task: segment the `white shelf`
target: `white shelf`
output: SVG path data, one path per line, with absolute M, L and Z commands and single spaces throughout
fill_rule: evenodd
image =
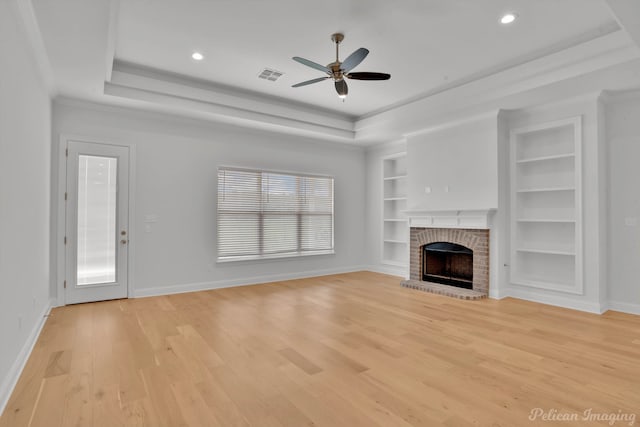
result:
M 575 191 L 575 187 L 550 187 L 548 188 L 538 188 L 522 189 L 516 190 L 517 193 L 521 193 L 542 192 L 549 192 L 570 191 Z
M 573 153 L 568 153 L 566 154 L 561 154 L 555 155 L 545 156 L 530 158 L 521 159 L 516 161 L 517 164 L 536 162 L 556 160 L 560 159 L 564 159 L 575 158 L 575 154 Z
M 393 176 L 385 177 L 384 180 L 387 181 L 395 180 L 399 180 L 407 178 L 407 175 L 396 175 L 398 176 Z
M 384 238 L 384 242 L 387 243 L 403 244 L 407 244 L 408 242 L 403 240 L 385 239 Z
M 575 256 L 576 254 L 575 252 L 556 250 L 539 249 L 529 248 L 517 248 L 516 251 L 521 252 L 528 253 L 547 254 L 554 255 Z
M 407 197 L 387 197 L 389 198 L 384 198 L 384 201 L 406 201 L 407 199 Z
M 581 117 L 563 120 L 512 130 L 510 139 L 511 197 L 511 257 L 510 280 L 512 284 L 576 294 L 582 293 L 582 237 L 581 162 L 582 126 Z
M 577 222 L 575 220 L 567 219 L 557 219 L 545 218 L 547 219 L 540 218 L 532 219 L 520 218 L 516 220 L 517 222 L 526 223 L 573 223 Z
M 409 219 L 397 218 L 388 218 L 383 220 L 385 221 L 383 222 L 407 222 L 408 220 Z

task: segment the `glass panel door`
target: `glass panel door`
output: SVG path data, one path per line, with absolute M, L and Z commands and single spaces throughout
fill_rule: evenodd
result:
M 117 158 L 113 158 L 85 155 L 80 155 L 78 161 L 78 195 L 77 199 L 78 207 L 77 236 L 77 285 L 81 286 L 102 283 L 111 283 L 116 281 L 116 243 L 117 239 L 116 226 L 117 200 L 116 196 L 117 188 Z
M 128 227 L 128 206 L 129 148 L 125 146 L 69 141 L 67 145 L 66 235 L 65 302 L 67 304 L 123 298 L 128 297 L 128 249 L 130 237 Z

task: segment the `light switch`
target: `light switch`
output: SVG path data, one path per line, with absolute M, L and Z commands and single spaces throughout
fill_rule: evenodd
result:
M 625 225 L 631 227 L 636 227 L 637 225 L 637 217 L 626 217 L 625 220 Z
M 447 184 L 444 188 L 444 192 L 448 193 L 449 191 L 449 187 Z
M 431 188 L 432 187 L 428 186 L 427 187 L 426 186 L 424 190 L 426 194 L 431 193 Z
M 151 224 L 147 223 L 146 225 L 145 223 L 145 232 L 147 233 L 151 233 L 152 229 L 152 228 Z
M 154 214 L 146 214 L 145 217 L 144 222 L 147 223 L 154 223 L 158 221 L 158 215 Z

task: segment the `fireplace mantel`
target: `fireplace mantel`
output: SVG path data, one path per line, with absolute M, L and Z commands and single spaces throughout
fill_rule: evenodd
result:
M 468 210 L 432 210 L 416 209 L 408 210 L 404 212 L 409 219 L 409 227 L 439 228 L 479 229 L 490 229 L 491 218 L 496 209 L 492 209 Z

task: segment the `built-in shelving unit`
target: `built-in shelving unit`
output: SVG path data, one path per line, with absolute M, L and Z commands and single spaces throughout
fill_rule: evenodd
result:
M 582 219 L 581 182 L 581 117 L 512 130 L 510 140 L 511 166 L 511 283 L 520 285 L 573 293 L 582 293 Z
M 404 212 L 407 208 L 407 176 L 406 153 L 402 152 L 383 158 L 383 223 L 382 262 L 391 266 L 408 267 L 409 243 L 409 233 L 408 220 Z

